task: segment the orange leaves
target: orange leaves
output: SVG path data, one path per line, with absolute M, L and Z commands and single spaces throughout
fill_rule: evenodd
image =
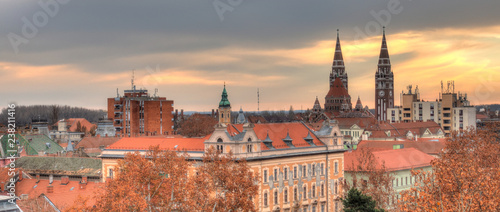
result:
M 201 161 L 195 162 L 190 161 L 186 153 L 182 154 L 177 152 L 160 150 L 158 146 L 152 147 L 144 156 L 137 152 L 126 155 L 124 159 L 118 161 L 118 166 L 114 171 L 116 176 L 106 182 L 105 189 L 95 195 L 95 208 L 89 207 L 79 207 L 80 203 L 88 201 L 83 198 L 72 207 L 72 211 L 210 211 L 214 208 L 218 211 L 255 211 L 254 205 L 250 198 L 257 194 L 257 186 L 253 183 L 256 179 L 250 171 L 245 161 L 238 161 L 231 155 L 221 155 L 212 149 L 208 151 Z
M 439 211 L 498 211 L 500 208 L 500 165 L 500 154 L 500 140 L 498 135 L 499 125 L 485 130 L 468 130 L 464 131 L 459 134 L 455 133 L 447 142 L 446 146 L 439 158 L 433 161 L 433 173 L 413 172 L 417 178 L 417 182 L 415 188 L 403 193 L 404 200 L 399 208 L 404 211 L 428 211 L 432 210 Z

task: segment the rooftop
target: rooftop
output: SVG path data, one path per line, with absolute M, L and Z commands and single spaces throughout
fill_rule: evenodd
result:
M 388 171 L 394 171 L 405 170 L 414 168 L 418 168 L 431 166 L 431 161 L 436 158 L 414 148 L 404 148 L 402 149 L 393 149 L 389 150 L 377 151 L 373 152 L 373 154 L 376 159 L 378 163 L 378 169 L 380 166 L 384 161 L 387 172 Z M 355 171 L 354 167 L 357 167 L 359 163 L 357 159 L 361 151 L 359 145 L 357 150 L 351 152 L 347 152 L 344 154 L 345 166 L 345 171 Z

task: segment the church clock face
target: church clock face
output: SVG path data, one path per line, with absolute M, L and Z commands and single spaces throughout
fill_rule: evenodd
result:
M 384 91 L 379 91 L 379 96 L 382 97 L 386 94 L 385 93 Z

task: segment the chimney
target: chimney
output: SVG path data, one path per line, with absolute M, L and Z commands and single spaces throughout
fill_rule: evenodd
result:
M 53 176 L 51 173 L 49 176 L 49 184 L 52 184 L 53 182 Z
M 62 176 L 61 179 L 61 185 L 65 185 L 69 184 L 69 176 Z
M 83 176 L 81 182 L 79 184 L 79 188 L 82 190 L 86 189 L 87 181 L 87 176 Z
M 47 188 L 47 193 L 53 193 L 54 189 L 52 185 L 48 185 Z
M 37 179 L 36 183 L 38 183 L 40 180 L 40 174 L 36 174 L 36 181 Z
M 87 178 L 88 180 L 87 176 L 83 176 L 82 179 L 81 183 L 83 184 L 87 184 Z

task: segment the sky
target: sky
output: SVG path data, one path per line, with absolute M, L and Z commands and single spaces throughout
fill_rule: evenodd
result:
M 158 1 L 48 0 L 28 1 L 0 0 L 0 85 L 0 109 L 11 103 L 22 105 L 53 104 L 102 109 L 106 108 L 107 98 L 123 94 L 123 90 L 131 88 L 132 74 L 137 88 L 146 88 L 151 93 L 174 100 L 174 108 L 189 111 L 209 111 L 217 107 L 225 83 L 233 110 L 257 111 L 258 105 L 257 90 L 260 94 L 260 110 L 287 110 L 292 106 L 295 110 L 312 108 L 316 96 L 322 105 L 328 90 L 337 29 L 339 29 L 343 55 L 349 79 L 349 92 L 354 102 L 359 96 L 364 105 L 374 109 L 374 78 L 381 42 L 382 26 L 386 26 L 386 34 L 395 80 L 395 94 L 401 93 L 409 85 L 418 86 L 423 100 L 432 101 L 439 97 L 441 82 L 454 81 L 456 90 L 466 94 L 473 105 L 500 103 L 500 17 L 498 0 L 418 0 L 309 0 L 206 0 L 202 1 L 186 0 Z M 394 101 L 399 103 L 399 94 Z

